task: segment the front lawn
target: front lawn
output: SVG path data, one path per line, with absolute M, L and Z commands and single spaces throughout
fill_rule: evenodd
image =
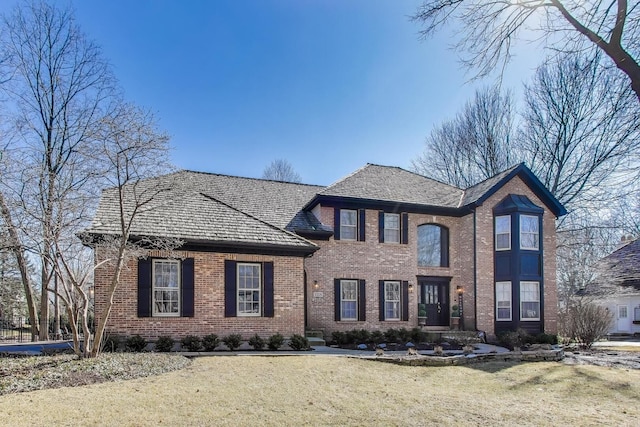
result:
M 492 363 L 454 367 L 410 367 L 344 357 L 314 356 L 220 356 L 199 358 L 184 369 L 152 377 L 78 387 L 44 390 L 0 396 L 0 412 L 5 425 L 210 425 L 534 425 L 635 425 L 640 416 L 640 371 L 579 365 L 571 366 L 553 362 L 512 364 Z

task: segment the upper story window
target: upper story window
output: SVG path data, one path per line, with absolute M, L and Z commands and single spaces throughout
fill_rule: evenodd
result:
M 537 216 L 527 215 L 520 215 L 520 248 L 528 250 L 539 250 L 539 219 Z
M 153 300 L 152 304 L 154 316 L 180 316 L 180 261 L 176 260 L 160 259 L 155 259 L 152 263 L 152 296 Z
M 357 228 L 358 224 L 357 217 L 357 210 L 352 210 L 340 209 L 340 240 L 357 240 Z
M 419 226 L 417 232 L 417 253 L 419 266 L 434 267 L 449 267 L 449 262 L 448 251 L 449 247 L 448 228 L 434 224 L 425 224 Z
M 400 215 L 391 213 L 384 213 L 384 243 L 400 243 Z
M 511 215 L 505 215 L 503 216 L 495 216 L 495 246 L 497 251 L 504 250 L 511 250 Z

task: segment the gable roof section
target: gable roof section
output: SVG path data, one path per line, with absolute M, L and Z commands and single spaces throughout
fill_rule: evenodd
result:
M 150 202 L 142 208 L 135 218 L 131 232 L 132 236 L 157 236 L 181 239 L 188 243 L 219 246 L 277 248 L 309 253 L 316 250 L 317 246 L 305 239 L 286 230 L 289 220 L 294 217 L 304 203 L 316 192 L 318 187 L 304 185 L 184 171 L 140 182 L 138 189 L 157 187 L 161 189 Z M 94 235 L 119 233 L 119 220 L 117 190 L 112 188 L 104 191 L 97 211 L 91 226 L 86 232 Z
M 442 208 L 456 209 L 463 194 L 462 190 L 415 173 L 396 167 L 383 166 L 374 164 L 367 165 L 321 191 L 305 208 L 311 208 L 316 204 L 325 201 L 353 200 L 388 203 L 427 206 Z
M 619 248 L 612 253 L 601 260 L 600 265 L 600 275 L 599 282 L 600 291 L 608 289 L 614 284 L 622 288 L 617 292 L 626 293 L 640 293 L 640 239 L 637 239 Z
M 551 211 L 556 217 L 565 216 L 567 212 L 564 207 L 531 171 L 523 162 L 506 170 L 484 181 L 466 189 L 460 203 L 460 207 L 471 206 L 479 206 L 487 199 L 513 178 L 517 176 L 521 178 L 533 192 Z

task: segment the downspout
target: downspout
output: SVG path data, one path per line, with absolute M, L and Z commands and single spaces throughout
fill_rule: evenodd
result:
M 476 210 L 477 209 L 473 208 L 473 279 L 474 301 L 474 330 L 478 331 L 477 322 L 478 310 L 477 303 L 478 299 L 477 288 L 477 231 L 476 229 L 477 227 Z

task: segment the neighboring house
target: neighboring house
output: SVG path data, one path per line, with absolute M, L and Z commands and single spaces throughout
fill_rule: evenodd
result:
M 609 334 L 640 334 L 640 238 L 628 242 L 603 259 L 600 265 L 600 283 L 596 292 L 603 306 L 613 313 L 614 321 L 610 329 Z
M 117 292 L 107 330 L 122 335 L 140 334 L 146 337 L 240 333 L 246 337 L 254 333 L 266 336 L 278 332 L 286 336 L 305 333 L 305 329 L 321 330 L 330 337 L 332 330 L 410 328 L 423 324 L 426 330 L 447 330 L 457 325 L 451 318 L 454 306 L 459 306 L 462 328 L 493 333 L 521 328 L 533 333 L 557 333 L 556 247 L 555 220 L 567 212 L 524 164 L 518 165 L 468 189 L 459 189 L 396 167 L 369 164 L 327 188 L 323 187 L 185 171 L 155 179 L 171 182 L 134 222 L 133 236 L 179 237 L 185 244 L 173 253 L 150 251 L 148 257 L 131 263 Z M 97 237 L 116 233 L 115 189 L 105 190 L 89 233 Z M 101 265 L 95 273 L 96 312 L 105 304 L 107 267 Z M 99 246 L 95 249 L 97 263 L 103 258 Z

